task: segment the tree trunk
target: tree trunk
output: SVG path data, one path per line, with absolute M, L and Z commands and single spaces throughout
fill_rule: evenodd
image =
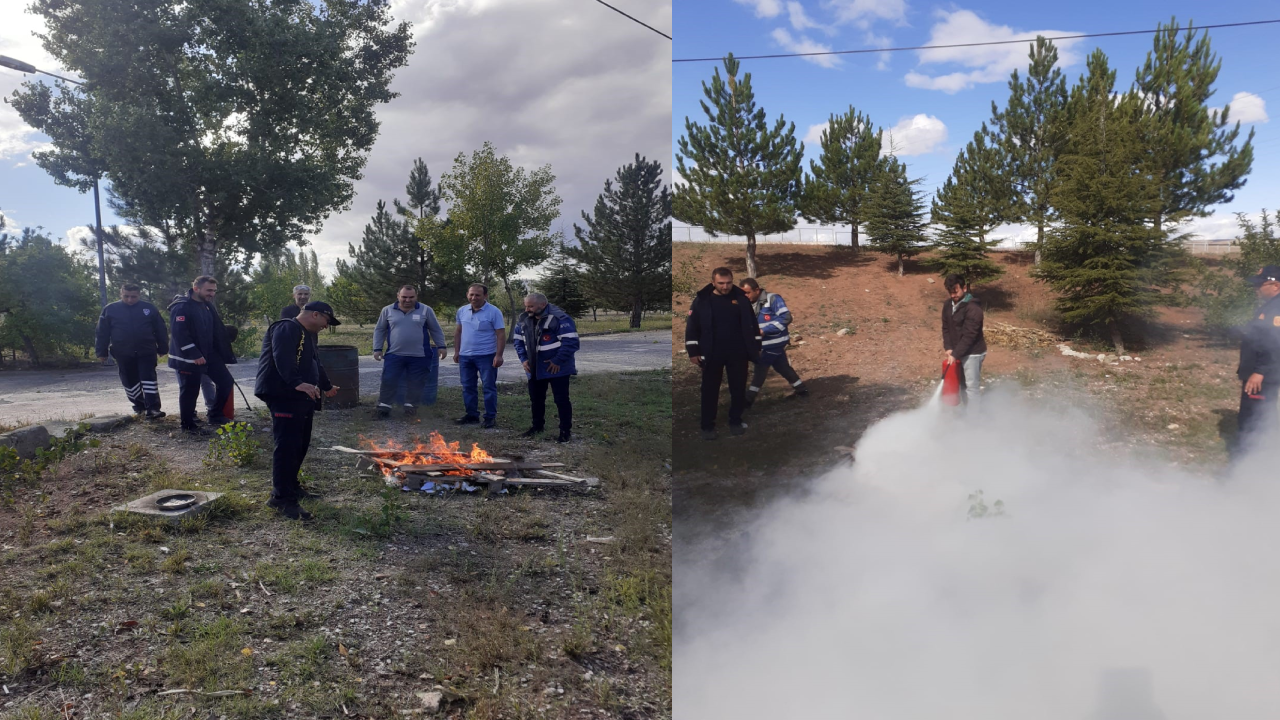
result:
M 756 243 L 755 234 L 753 232 L 747 234 L 747 252 L 746 257 L 747 271 L 747 276 L 753 278 L 757 278 L 756 247 Z
M 1035 253 L 1034 258 L 1034 265 L 1038 267 L 1041 263 L 1043 243 L 1044 241 L 1044 221 L 1040 220 L 1037 225 L 1037 236 Z
M 637 329 L 641 327 L 643 304 L 641 298 L 635 298 L 633 301 L 632 311 L 629 326 L 630 328 Z
M 855 252 L 860 249 L 859 240 L 859 229 L 858 224 L 855 222 L 851 224 L 851 247 Z
M 216 235 L 213 231 L 206 229 L 203 234 L 202 238 L 197 246 L 197 257 L 199 268 L 200 275 L 214 276 L 218 244 L 218 239 Z
M 593 322 L 597 322 L 598 321 L 597 312 L 597 308 L 593 306 L 592 308 L 593 318 Z
M 34 366 L 40 366 L 40 357 L 34 345 L 32 338 L 25 333 L 21 333 L 20 336 L 23 342 L 25 348 Z
M 900 254 L 897 259 L 898 259 L 898 273 L 899 277 L 904 277 L 904 262 L 903 258 Z
M 1110 320 L 1108 324 L 1110 329 L 1112 341 L 1118 356 L 1122 356 L 1126 354 L 1123 340 L 1118 323 L 1114 320 Z
M 511 290 L 510 284 L 504 276 L 503 280 L 505 291 L 508 297 L 511 316 L 511 321 L 508 327 L 507 343 L 511 343 L 514 333 L 517 315 L 515 300 Z

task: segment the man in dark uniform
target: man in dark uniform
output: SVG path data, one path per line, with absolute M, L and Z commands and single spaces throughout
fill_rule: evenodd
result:
M 289 319 L 297 317 L 310 300 L 311 289 L 305 285 L 299 285 L 294 287 L 293 292 L 294 303 L 284 307 L 281 312 L 280 319 Z
M 1268 265 L 1248 281 L 1255 286 L 1261 304 L 1252 320 L 1240 329 L 1241 343 L 1238 377 L 1242 383 L 1238 423 L 1238 434 L 1232 455 L 1236 461 L 1263 443 L 1276 440 L 1275 434 L 1280 426 L 1280 411 L 1276 408 L 1280 387 L 1280 266 Z
M 226 366 L 237 362 L 230 345 L 227 331 L 213 303 L 217 290 L 217 280 L 209 276 L 199 276 L 193 283 L 193 288 L 185 295 L 177 296 L 169 307 L 172 332 L 169 349 L 168 365 L 176 371 L 179 383 L 179 405 L 182 430 L 194 436 L 207 436 L 211 431 L 198 425 L 196 414 L 196 401 L 200 394 L 202 377 L 207 376 L 215 383 L 216 395 L 213 405 L 206 414 L 210 425 L 220 425 L 228 422 L 222 411 L 232 390 L 232 378 Z
M 334 397 L 339 389 L 330 383 L 316 353 L 317 333 L 327 327 L 340 325 L 329 305 L 318 301 L 307 304 L 297 317 L 273 323 L 265 332 L 254 388 L 255 396 L 267 404 L 272 416 L 272 431 L 275 444 L 272 465 L 273 490 L 268 505 L 287 518 L 310 521 L 312 515 L 300 507 L 299 500 L 309 495 L 303 492 L 298 481 L 298 473 L 309 447 L 315 408 L 322 392 L 327 397 Z
M 727 373 L 730 395 L 729 424 L 731 435 L 742 435 L 746 429 L 742 416 L 746 403 L 746 392 L 749 363 L 760 358 L 761 338 L 752 304 L 744 291 L 734 285 L 732 271 L 724 266 L 713 270 L 712 282 L 697 293 L 691 306 L 686 326 L 686 349 L 692 363 L 702 369 L 701 396 L 701 427 L 703 439 L 716 440 L 716 416 L 722 379 Z
M 98 322 L 96 334 L 96 356 L 105 362 L 109 351 L 117 364 L 121 381 L 135 413 L 145 412 L 146 419 L 153 420 L 164 417 L 157 385 L 157 358 L 166 352 L 169 343 L 167 329 L 159 310 L 154 304 L 140 300 L 140 287 L 135 284 L 125 284 L 120 292 L 121 301 L 111 303 L 104 307 Z

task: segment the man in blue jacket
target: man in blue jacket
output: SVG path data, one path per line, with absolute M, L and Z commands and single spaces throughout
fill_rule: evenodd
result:
M 515 350 L 526 372 L 532 412 L 532 426 L 521 437 L 531 437 L 544 431 L 547 387 L 551 388 L 559 419 L 558 443 L 570 441 L 572 422 L 572 407 L 569 395 L 570 376 L 577 374 L 574 357 L 579 347 L 579 338 L 573 319 L 561 309 L 549 303 L 547 297 L 540 293 L 531 293 L 524 300 L 525 311 L 517 318 L 513 334 Z
M 760 359 L 756 361 L 752 378 L 746 394 L 746 408 L 751 407 L 760 391 L 770 369 L 774 368 L 793 387 L 793 393 L 787 399 L 806 396 L 808 392 L 798 374 L 789 363 L 786 352 L 789 342 L 789 325 L 793 318 L 781 295 L 764 291 L 755 278 L 744 278 L 740 284 L 757 315 L 757 326 L 762 335 Z
M 117 364 L 121 381 L 135 413 L 145 412 L 146 420 L 154 420 L 164 417 L 158 392 L 156 370 L 159 356 L 165 354 L 169 342 L 166 326 L 158 308 L 151 303 L 140 299 L 140 286 L 131 283 L 123 286 L 120 292 L 120 301 L 111 303 L 104 307 L 98 322 L 96 334 L 96 356 L 104 362 L 109 352 Z
M 207 376 L 215 383 L 216 393 L 213 407 L 206 411 L 210 425 L 220 425 L 228 422 L 222 411 L 232 390 L 232 378 L 226 365 L 236 363 L 227 332 L 213 303 L 218 287 L 217 280 L 209 276 L 199 276 L 193 283 L 192 289 L 185 295 L 177 296 L 168 308 L 172 325 L 168 365 L 176 371 L 179 384 L 179 405 L 182 430 L 194 436 L 206 436 L 212 433 L 199 425 L 196 416 L 196 401 L 200 394 L 202 376 Z
M 1260 305 L 1256 317 L 1237 331 L 1241 338 L 1238 378 L 1242 384 L 1238 418 L 1238 434 L 1232 450 L 1232 458 L 1237 461 L 1252 450 L 1268 441 L 1274 444 L 1280 424 L 1280 412 L 1277 408 L 1277 398 L 1280 394 L 1280 266 L 1268 265 L 1248 281 L 1255 286 Z

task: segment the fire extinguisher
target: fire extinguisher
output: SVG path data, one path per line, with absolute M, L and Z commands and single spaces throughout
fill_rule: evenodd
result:
M 234 420 L 234 393 L 229 393 L 223 409 L 223 415 L 229 420 Z
M 944 404 L 955 406 L 959 405 L 961 401 L 960 392 L 960 363 L 956 361 L 948 362 L 944 361 L 943 368 L 943 383 L 941 399 Z

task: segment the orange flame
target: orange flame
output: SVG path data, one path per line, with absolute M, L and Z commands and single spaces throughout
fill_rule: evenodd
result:
M 432 431 L 426 443 L 419 441 L 411 449 L 392 440 L 387 441 L 381 445 L 370 439 L 361 436 L 361 443 L 369 449 L 378 453 L 383 475 L 391 475 L 395 465 L 408 465 L 459 464 L 487 462 L 492 460 L 492 456 L 474 443 L 469 454 L 462 452 L 458 441 L 447 443 L 439 433 Z M 460 473 L 444 471 L 448 474 L 470 474 L 470 472 Z

